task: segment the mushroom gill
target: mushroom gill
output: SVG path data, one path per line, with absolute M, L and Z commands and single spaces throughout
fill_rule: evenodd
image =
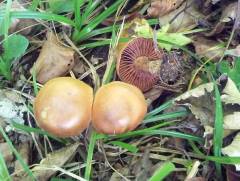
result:
M 120 79 L 124 82 L 126 82 L 136 86 L 144 92 L 150 89 L 157 83 L 158 79 L 158 73 L 159 73 L 162 60 L 162 53 L 157 50 L 154 45 L 154 43 L 152 39 L 142 38 L 136 38 L 127 43 L 127 45 L 123 49 L 120 54 L 118 58 L 117 72 Z

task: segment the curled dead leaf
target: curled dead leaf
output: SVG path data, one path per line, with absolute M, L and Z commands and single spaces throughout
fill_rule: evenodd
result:
M 148 9 L 147 12 L 149 17 L 153 18 L 157 18 L 167 14 L 168 13 L 176 9 L 182 4 L 184 0 L 156 0 L 152 2 L 151 1 L 151 5 Z
M 47 35 L 47 39 L 44 43 L 39 56 L 32 70 L 33 71 L 34 70 L 36 74 L 37 78 L 37 82 L 44 83 L 53 78 L 65 75 L 73 68 L 74 64 L 74 50 L 72 50 L 72 49 L 62 45 L 58 40 L 56 36 L 51 32 L 50 31 Z

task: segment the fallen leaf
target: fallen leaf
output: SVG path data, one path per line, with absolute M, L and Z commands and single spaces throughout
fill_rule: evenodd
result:
M 47 157 L 42 160 L 41 160 L 40 164 L 31 169 L 33 173 L 33 174 L 36 178 L 36 180 L 40 181 L 44 181 L 48 180 L 51 176 L 55 174 L 57 171 L 58 170 L 54 169 L 55 166 L 60 167 L 61 167 L 73 156 L 74 156 L 79 145 L 79 143 L 76 143 L 65 147 L 61 149 L 51 153 L 47 155 Z M 27 181 L 31 181 L 32 179 L 31 177 L 27 176 L 26 176 L 24 172 L 19 172 L 21 173 L 16 173 L 16 174 L 13 179 L 15 181 L 20 181 L 22 180 Z
M 9 33 L 11 34 L 15 32 L 19 32 L 20 34 L 27 35 L 32 31 L 33 27 L 32 25 L 36 24 L 36 21 L 32 19 L 24 19 L 12 18 L 10 21 Z M 23 4 L 16 0 L 14 0 L 12 3 L 11 11 L 24 11 L 28 10 L 23 6 Z M 4 26 L 1 26 L 2 23 L 4 23 L 4 20 L 0 20 L 0 34 L 3 34 L 4 30 L 3 29 Z M 0 5 L 3 6 L 5 9 L 4 5 Z
M 237 11 L 238 3 L 236 2 L 232 2 L 234 3 L 231 3 L 225 7 L 222 13 L 220 20 L 222 22 L 229 22 L 235 20 L 235 19 L 237 15 Z
M 240 88 L 240 58 L 236 58 L 235 60 L 230 63 L 229 61 L 222 61 L 218 63 L 217 67 L 217 71 L 222 74 L 227 74 L 228 77 L 235 83 L 238 88 Z
M 154 86 L 153 88 L 144 94 L 146 100 L 149 107 L 157 98 L 159 98 L 163 91 L 163 89 L 157 87 L 155 88 Z
M 152 2 L 151 2 L 150 6 L 147 11 L 149 17 L 154 18 L 158 18 L 176 9 L 182 4 L 184 0 L 156 0 Z
M 30 142 L 26 141 L 20 144 L 19 145 L 17 149 L 19 154 L 20 154 L 22 159 L 23 159 L 24 162 L 28 164 L 30 159 L 31 152 L 30 151 L 31 145 L 30 147 Z M 17 159 L 15 162 L 15 172 L 22 170 L 22 166 L 20 162 Z
M 214 85 L 211 81 L 210 83 L 203 84 L 194 89 L 188 91 L 179 96 L 180 97 L 175 98 L 175 101 L 179 101 L 188 99 L 189 98 L 193 97 L 197 98 L 204 95 L 208 92 L 209 93 L 213 91 L 214 89 Z
M 174 45 L 183 46 L 188 44 L 191 43 L 191 39 L 189 38 L 181 32 L 173 33 L 169 32 L 170 25 L 168 24 L 166 24 L 159 29 L 158 31 L 154 32 L 148 23 L 145 19 L 139 19 L 139 18 L 134 20 L 134 26 L 129 26 L 127 27 L 132 27 L 132 31 L 129 32 L 135 32 L 131 34 L 131 37 L 135 36 L 140 37 L 151 38 L 155 37 L 157 39 L 158 45 L 162 48 L 164 48 L 169 51 Z M 163 41 L 167 41 L 167 43 L 165 42 Z
M 226 104 L 236 104 L 240 105 L 240 93 L 238 89 L 234 83 L 229 77 L 226 85 L 222 92 L 223 93 L 221 97 L 222 102 L 224 102 Z
M 193 38 L 193 44 L 195 48 L 196 53 L 200 58 L 204 57 L 208 59 L 212 59 L 217 61 L 218 60 L 223 56 L 225 49 L 222 43 L 220 43 L 216 41 L 211 40 L 200 36 Z
M 231 114 L 225 115 L 224 118 L 224 126 L 223 124 L 224 129 L 239 130 L 240 128 L 240 112 L 234 112 Z
M 237 57 L 240 57 L 240 45 L 239 45 L 234 49 L 230 49 L 225 51 L 225 55 L 229 55 Z
M 24 124 L 24 118 L 23 120 L 24 113 L 28 110 L 25 104 L 25 99 L 15 92 L 13 91 L 3 89 L 1 90 L 0 91 L 0 118 L 9 123 L 14 120 L 16 122 L 20 124 Z
M 7 165 L 10 164 L 14 157 L 12 152 L 8 144 L 9 143 L 0 143 L 0 151 Z
M 240 157 L 240 133 L 238 133 L 233 140 L 231 144 L 223 148 L 222 149 L 222 153 L 229 156 L 230 157 Z M 235 164 L 237 172 L 238 171 L 240 171 L 240 164 Z
M 194 4 L 193 0 L 189 0 L 182 3 L 182 5 L 180 7 L 173 11 L 165 15 L 160 17 L 159 20 L 161 26 L 165 25 L 170 23 L 169 32 L 180 32 L 190 30 L 197 26 L 196 21 L 198 19 L 200 19 L 204 17 L 194 6 L 195 2 Z
M 30 71 L 35 71 L 35 72 L 37 76 L 37 80 L 41 83 L 45 83 L 49 80 L 53 78 L 65 75 L 73 68 L 74 64 L 74 50 L 72 50 L 72 49 L 62 45 L 61 42 L 59 42 L 57 38 L 53 33 L 54 32 L 48 32 L 47 36 L 47 40 L 44 43 L 39 56 L 32 70 Z
M 237 3 L 239 2 L 233 2 L 226 6 L 222 12 L 222 14 L 220 18 L 217 23 L 212 30 L 212 31 L 209 32 L 204 35 L 209 36 L 213 36 L 213 35 L 221 33 L 224 29 L 225 28 L 225 24 L 228 22 L 233 21 L 236 19 L 237 11 Z

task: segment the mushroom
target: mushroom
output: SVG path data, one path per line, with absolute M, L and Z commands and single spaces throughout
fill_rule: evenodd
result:
M 60 77 L 49 80 L 39 92 L 34 102 L 34 112 L 37 123 L 41 128 L 56 136 L 61 137 L 67 137 L 79 135 L 83 130 L 87 128 L 90 122 L 91 118 L 93 97 L 93 91 L 91 87 L 85 83 L 79 80 L 69 77 Z
M 157 83 L 159 75 L 160 68 L 162 60 L 163 54 L 157 50 L 156 49 L 154 45 L 154 43 L 152 39 L 142 38 L 136 38 L 127 43 L 127 44 L 120 53 L 118 57 L 117 68 L 117 72 L 120 79 L 121 80 L 128 83 L 132 84 L 136 86 L 144 92 L 150 89 Z
M 106 134 L 118 134 L 127 132 L 132 130 L 136 128 L 140 124 L 144 117 L 147 111 L 147 105 L 143 93 L 136 87 L 132 85 L 122 82 L 118 81 L 114 81 L 101 87 L 96 93 L 93 105 L 92 120 L 92 125 L 98 132 Z

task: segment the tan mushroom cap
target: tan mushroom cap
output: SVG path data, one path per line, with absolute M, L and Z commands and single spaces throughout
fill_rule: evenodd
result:
M 93 91 L 91 87 L 85 83 L 79 80 L 69 77 L 60 77 L 49 80 L 39 92 L 35 100 L 34 105 L 34 112 L 37 123 L 41 128 L 56 136 L 61 137 L 67 137 L 79 135 L 81 132 L 87 128 L 90 122 L 91 118 L 93 98 Z
M 144 117 L 147 111 L 147 105 L 144 96 L 140 90 L 136 87 L 132 85 L 120 81 L 116 81 L 105 85 L 100 88 L 96 93 L 93 105 L 93 113 L 92 122 L 93 126 L 98 132 L 106 134 L 118 134 L 133 130 L 140 124 Z

